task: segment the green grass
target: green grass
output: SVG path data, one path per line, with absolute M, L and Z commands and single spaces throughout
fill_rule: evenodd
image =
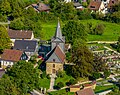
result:
M 114 85 L 109 85 L 107 86 L 96 86 L 95 91 L 94 89 L 95 93 L 97 93 L 111 89 L 115 88 L 114 87 Z
M 62 78 L 58 77 L 55 81 L 55 85 L 57 85 L 58 82 L 63 82 L 64 84 L 64 86 L 66 86 L 66 82 L 67 82 L 71 79 L 75 79 L 71 76 L 69 76 L 65 74 L 66 75 Z
M 66 90 L 64 89 L 62 90 L 60 90 L 48 93 L 48 95 L 74 95 L 74 93 L 72 92 L 66 92 Z
M 44 88 L 49 89 L 50 83 L 50 79 L 44 78 L 45 79 L 40 79 L 40 84 L 39 85 Z
M 89 19 L 91 20 L 81 20 L 79 21 L 85 25 L 88 25 L 86 24 L 91 22 L 93 25 L 94 28 L 95 26 L 95 25 L 99 23 L 103 23 L 105 25 L 105 29 L 103 35 L 99 36 L 101 35 L 88 35 L 88 40 L 91 41 L 116 41 L 120 35 L 120 25 L 113 23 L 103 21 L 99 20 Z M 42 31 L 44 34 L 44 38 L 42 39 L 47 40 L 51 39 L 52 36 L 53 38 L 56 29 L 57 23 L 58 22 L 47 22 L 45 23 L 41 23 L 42 27 Z M 62 23 L 61 24 L 62 28 L 65 23 L 66 22 L 64 22 Z

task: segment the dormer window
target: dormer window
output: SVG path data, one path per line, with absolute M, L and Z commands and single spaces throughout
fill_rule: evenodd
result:
M 90 8 L 95 8 L 95 6 L 90 6 Z
M 114 1 L 111 2 L 114 4 Z

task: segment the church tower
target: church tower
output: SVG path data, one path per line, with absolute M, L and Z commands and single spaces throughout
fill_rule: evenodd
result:
M 65 42 L 65 37 L 62 36 L 62 35 L 59 19 L 58 22 L 55 34 L 53 38 L 51 40 L 51 46 L 53 50 L 58 44 L 63 51 L 64 51 L 65 46 L 64 48 Z

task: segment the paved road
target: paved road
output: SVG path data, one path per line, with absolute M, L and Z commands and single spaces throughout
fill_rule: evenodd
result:
M 89 41 L 86 43 L 102 43 L 100 44 L 104 43 L 108 44 L 117 43 L 119 41 Z

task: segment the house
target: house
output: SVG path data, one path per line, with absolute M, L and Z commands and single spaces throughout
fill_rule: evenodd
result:
M 74 2 L 73 4 L 76 9 L 84 10 L 83 9 L 85 8 L 82 6 L 83 5 L 78 2 Z
M 25 52 L 18 50 L 14 50 L 6 49 L 2 52 L 4 53 L 2 54 L 0 59 L 1 65 L 2 68 L 6 68 L 7 66 L 11 66 L 15 64 L 17 62 L 21 60 L 27 60 L 28 58 L 28 57 Z
M 108 4 L 108 8 L 107 6 L 108 10 L 108 12 L 114 12 L 114 9 L 111 7 L 113 6 L 119 2 L 119 0 L 110 0 Z
M 93 83 L 85 84 L 83 85 L 84 89 L 89 88 L 95 89 L 96 85 L 96 81 L 91 82 Z
M 65 0 L 63 1 L 67 3 L 73 1 L 71 0 Z
M 63 70 L 63 66 L 65 59 L 65 52 L 64 54 L 65 48 L 65 37 L 62 36 L 62 34 L 59 21 L 58 20 L 58 24 L 56 30 L 55 35 L 51 40 L 51 51 L 45 56 L 47 56 L 46 61 L 46 73 L 49 74 L 56 74 L 59 70 Z
M 80 90 L 81 86 L 79 85 L 71 85 L 70 88 L 70 92 L 76 92 Z
M 5 69 L 0 68 L 0 78 L 2 78 L 2 77 L 5 73 Z
M 88 88 L 84 89 L 83 89 L 76 92 L 75 95 L 95 95 L 94 91 L 92 90 L 94 89 Z
M 23 39 L 28 40 L 32 40 L 34 37 L 34 35 L 32 31 L 22 30 L 15 30 L 9 29 L 8 31 L 8 35 L 9 35 L 11 42 L 12 40 L 13 46 L 16 39 L 17 40 L 22 40 Z
M 21 50 L 25 52 L 29 58 L 33 55 L 39 54 L 38 53 L 38 44 L 36 40 L 15 40 L 14 46 L 13 49 L 16 50 Z
M 32 4 L 29 6 L 25 8 L 28 9 L 29 7 L 33 7 L 35 11 L 39 12 L 37 13 L 42 12 L 49 12 L 50 10 L 50 9 L 49 5 L 43 3 L 40 3 L 36 4 Z
M 91 1 L 88 7 L 88 9 L 92 10 L 92 12 L 95 11 L 93 12 L 97 12 L 105 14 L 105 7 L 103 1 Z

